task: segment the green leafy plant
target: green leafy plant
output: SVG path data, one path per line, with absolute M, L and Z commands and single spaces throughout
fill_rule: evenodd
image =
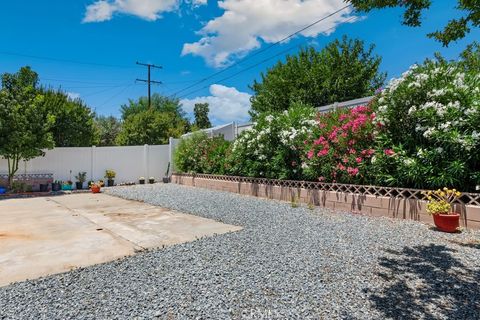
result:
M 295 103 L 289 109 L 282 112 L 268 112 L 260 114 L 250 130 L 244 131 L 235 141 L 228 156 L 229 169 L 229 173 L 235 175 L 272 178 L 273 179 L 301 179 L 303 175 L 301 164 L 301 157 L 304 141 L 316 124 L 315 119 L 315 111 L 312 107 L 303 104 Z
M 450 62 L 439 58 L 435 61 L 427 60 L 423 65 L 414 65 L 399 78 L 392 80 L 385 90 L 377 97 L 373 104 L 380 127 L 376 141 L 378 151 L 375 155 L 375 165 L 371 172 L 376 174 L 378 184 L 433 189 L 448 185 L 465 190 L 472 190 L 479 183 L 480 161 L 480 80 L 479 71 L 462 62 Z
M 105 171 L 105 178 L 109 180 L 111 180 L 115 179 L 116 175 L 116 172 L 113 170 L 109 169 Z
M 77 176 L 75 176 L 75 178 L 78 182 L 83 183 L 86 181 L 86 177 L 87 173 L 85 172 L 79 172 Z
M 225 174 L 226 170 L 226 164 L 225 159 L 230 143 L 222 137 L 209 137 L 205 132 L 194 132 L 193 134 L 182 139 L 176 149 L 174 156 L 176 168 L 177 172 L 200 173 Z
M 359 106 L 352 109 L 343 109 L 317 115 L 316 124 L 312 129 L 308 137 L 304 142 L 304 151 L 302 155 L 302 166 L 304 170 L 305 177 L 310 180 L 315 180 L 323 182 L 362 183 L 367 180 L 371 157 L 376 151 L 372 149 L 375 139 L 375 115 L 369 106 Z

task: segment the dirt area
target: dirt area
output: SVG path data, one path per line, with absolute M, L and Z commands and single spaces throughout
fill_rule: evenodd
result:
M 0 201 L 0 286 L 6 285 L 12 282 L 35 278 L 51 274 L 68 271 L 72 269 L 109 261 L 146 249 L 192 241 L 197 238 L 241 230 L 240 227 L 224 224 L 208 219 L 173 211 L 139 202 L 126 200 L 103 194 L 84 193 L 61 196 L 24 199 L 12 199 Z

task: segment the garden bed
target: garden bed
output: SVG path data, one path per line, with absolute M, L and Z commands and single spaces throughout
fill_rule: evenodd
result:
M 422 190 L 401 188 L 324 183 L 317 182 L 282 180 L 199 174 L 195 175 L 174 173 L 172 177 L 172 183 L 238 193 L 246 195 L 279 200 L 309 204 L 338 210 L 347 211 L 369 215 L 408 219 L 432 223 L 432 218 L 426 211 L 426 203 L 421 194 Z M 454 211 L 461 213 L 461 226 L 470 229 L 480 229 L 480 194 L 472 193 L 463 193 L 462 198 L 455 204 Z

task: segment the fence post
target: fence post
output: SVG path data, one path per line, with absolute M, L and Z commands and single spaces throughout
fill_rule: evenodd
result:
M 174 139 L 171 137 L 169 137 L 169 149 L 168 160 L 170 164 L 170 172 L 172 172 L 173 174 L 174 169 L 173 152 L 173 147 Z
M 95 161 L 96 147 L 94 144 L 91 148 L 91 161 L 90 176 L 90 180 L 93 181 L 94 179 Z
M 148 161 L 149 145 L 145 143 L 143 152 L 144 164 L 144 170 L 145 178 L 148 182 L 149 176 L 149 165 Z

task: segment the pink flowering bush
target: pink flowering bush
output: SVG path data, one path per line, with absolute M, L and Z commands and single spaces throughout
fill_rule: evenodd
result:
M 308 137 L 304 142 L 304 153 L 302 167 L 306 179 L 311 180 L 330 182 L 349 183 L 361 183 L 367 180 L 368 167 L 372 156 L 376 151 L 372 148 L 375 143 L 375 128 L 376 126 L 375 115 L 368 106 L 359 106 L 352 109 L 345 109 L 318 115 L 316 120 L 317 124 Z

